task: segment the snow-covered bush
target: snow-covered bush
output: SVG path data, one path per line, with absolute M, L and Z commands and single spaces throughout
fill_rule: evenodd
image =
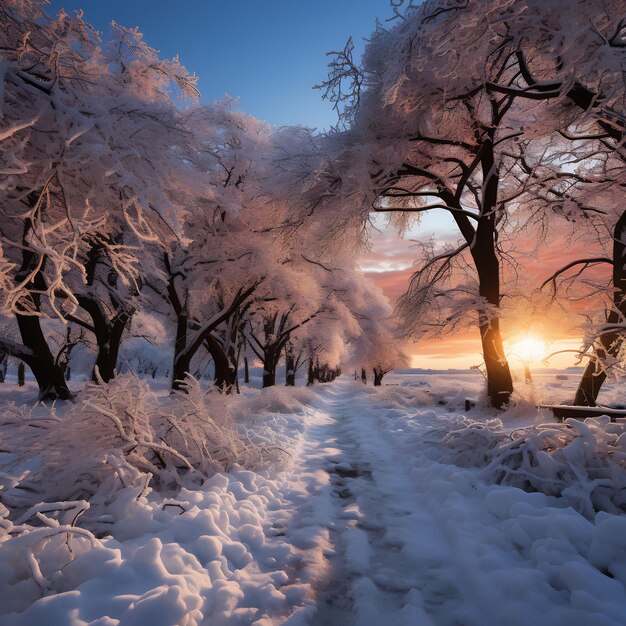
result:
M 94 504 L 107 505 L 120 489 L 128 489 L 136 498 L 151 488 L 176 488 L 183 481 L 199 481 L 217 471 L 226 470 L 235 464 L 252 467 L 263 458 L 263 450 L 242 440 L 228 415 L 212 413 L 209 396 L 191 378 L 184 393 L 177 393 L 164 397 L 156 397 L 147 383 L 128 373 L 105 385 L 89 384 L 77 403 L 69 407 L 61 417 L 53 410 L 41 417 L 41 408 L 33 412 L 12 406 L 0 427 L 0 448 L 3 452 L 3 469 L 15 481 L 3 494 L 3 503 L 11 509 L 22 510 L 39 502 L 87 500 Z
M 463 467 L 479 466 L 488 482 L 505 484 L 558 497 L 587 517 L 592 518 L 598 510 L 616 514 L 626 512 L 626 423 L 611 423 L 607 415 L 581 421 L 569 419 L 564 424 L 543 424 L 507 432 L 499 419 L 484 423 L 466 421 L 461 427 L 451 430 L 441 440 L 441 444 L 450 452 L 445 459 Z

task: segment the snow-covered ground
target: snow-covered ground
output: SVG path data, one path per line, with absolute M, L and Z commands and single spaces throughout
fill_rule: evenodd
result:
M 626 516 L 618 514 L 626 492 L 614 469 L 624 472 L 625 437 L 602 419 L 582 425 L 578 438 L 569 426 L 557 426 L 545 412 L 532 409 L 534 400 L 566 401 L 576 381 L 576 373 L 546 374 L 520 393 L 519 406 L 501 416 L 479 407 L 463 412 L 464 397 L 478 398 L 482 385 L 479 373 L 404 373 L 389 375 L 383 388 L 366 387 L 344 376 L 334 383 L 309 389 L 246 390 L 236 401 L 239 431 L 256 445 L 280 448 L 284 453 L 252 472 L 235 467 L 177 493 L 149 493 L 130 486 L 112 499 L 110 531 L 96 535 L 61 518 L 61 526 L 33 524 L 33 519 L 5 521 L 0 529 L 0 624 L 31 626 L 98 625 L 149 626 L 312 624 L 486 626 L 542 624 L 576 626 L 625 624 L 626 609 Z M 521 477 L 507 464 L 512 449 L 532 456 L 534 448 L 519 448 L 520 442 L 535 442 L 566 437 L 563 455 L 540 452 L 528 466 L 536 475 Z M 530 436 L 511 439 L 522 427 L 535 426 Z M 617 400 L 621 386 L 615 384 L 606 394 Z M 567 479 L 571 482 L 557 494 L 549 490 Z M 591 504 L 606 502 L 605 511 L 597 514 Z M 542 422 L 550 422 L 550 428 L 536 428 Z

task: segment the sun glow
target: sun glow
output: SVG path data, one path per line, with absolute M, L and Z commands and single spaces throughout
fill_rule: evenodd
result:
M 512 345 L 512 354 L 520 358 L 525 362 L 534 362 L 542 360 L 543 358 L 547 356 L 547 350 L 546 343 L 538 337 L 532 336 L 525 336 L 516 340 Z

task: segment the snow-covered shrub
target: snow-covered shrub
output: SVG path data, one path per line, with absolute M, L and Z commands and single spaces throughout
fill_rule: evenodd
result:
M 15 483 L 4 491 L 2 500 L 10 508 L 20 510 L 39 502 L 84 500 L 107 505 L 119 489 L 126 489 L 136 498 L 151 487 L 172 488 L 180 484 L 183 478 L 201 480 L 217 471 L 226 470 L 236 463 L 249 467 L 259 462 L 264 451 L 240 438 L 232 421 L 226 416 L 213 414 L 207 394 L 190 378 L 186 392 L 158 398 L 146 382 L 128 374 L 117 377 L 108 385 L 88 384 L 76 403 L 59 416 L 52 410 L 44 416 L 11 406 L 0 427 L 0 449 L 4 454 L 0 463 L 5 472 L 14 478 Z
M 238 415 L 244 413 L 254 413 L 271 415 L 277 413 L 300 413 L 304 407 L 313 403 L 318 396 L 310 387 L 292 387 L 274 386 L 261 390 L 260 392 L 241 396 L 230 402 L 234 410 Z
M 617 514 L 626 512 L 626 423 L 611 423 L 607 415 L 582 421 L 571 419 L 562 424 L 543 424 L 507 432 L 498 419 L 487 423 L 469 422 L 445 435 L 441 440 L 441 445 L 448 450 L 445 460 L 464 467 L 482 467 L 483 474 L 489 482 L 505 484 L 558 497 L 587 517 L 593 517 L 598 510 Z
M 441 444 L 444 448 L 444 453 L 441 458 L 445 461 L 463 467 L 485 467 L 491 460 L 493 451 L 508 435 L 503 431 L 501 422 L 496 419 L 485 422 L 477 422 L 466 417 L 457 421 L 451 429 L 444 428 L 440 431 L 441 439 Z

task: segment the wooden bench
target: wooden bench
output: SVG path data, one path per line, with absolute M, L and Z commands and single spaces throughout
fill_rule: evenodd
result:
M 566 419 L 571 418 L 579 420 L 583 420 L 590 417 L 597 417 L 603 415 L 609 416 L 611 422 L 616 422 L 617 419 L 626 419 L 626 409 L 614 407 L 590 407 L 562 405 L 553 405 L 541 404 L 538 408 L 551 410 L 555 418 L 558 422 L 562 422 Z M 469 398 L 465 398 L 465 411 L 469 411 L 476 406 L 476 400 Z
M 543 408 L 551 410 L 556 420 L 562 422 L 566 419 L 571 418 L 579 420 L 583 420 L 590 417 L 596 417 L 604 415 L 609 416 L 611 422 L 616 422 L 617 419 L 622 419 L 626 418 L 626 410 L 612 407 L 590 407 L 578 406 L 556 405 L 540 405 L 539 408 Z

